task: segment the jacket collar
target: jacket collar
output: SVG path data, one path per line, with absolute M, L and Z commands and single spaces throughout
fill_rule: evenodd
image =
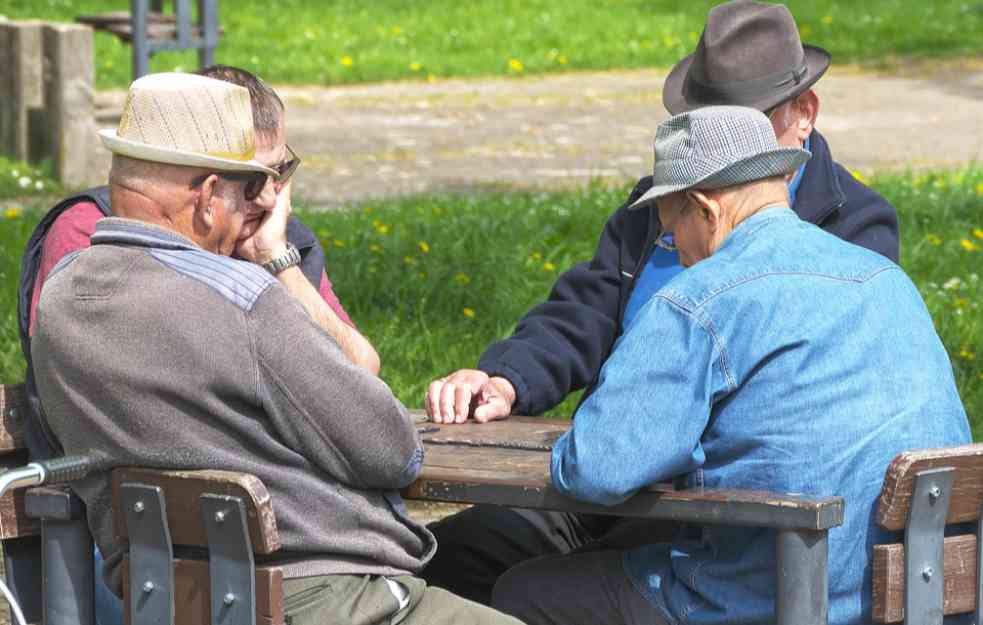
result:
M 96 229 L 91 238 L 92 245 L 107 244 L 116 244 L 175 250 L 201 250 L 198 245 L 174 231 L 152 224 L 137 220 L 114 217 L 109 217 L 97 221 Z
M 829 148 L 823 136 L 814 129 L 810 136 L 810 145 L 812 156 L 806 164 L 793 208 L 802 220 L 818 225 L 835 210 L 845 204 L 846 197 L 837 177 Z

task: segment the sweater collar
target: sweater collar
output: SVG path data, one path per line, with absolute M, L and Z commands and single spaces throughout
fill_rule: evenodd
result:
M 116 244 L 164 249 L 181 250 L 200 250 L 201 248 L 192 241 L 172 230 L 142 221 L 116 217 L 107 217 L 97 222 L 95 231 L 91 237 L 92 245 L 107 244 Z

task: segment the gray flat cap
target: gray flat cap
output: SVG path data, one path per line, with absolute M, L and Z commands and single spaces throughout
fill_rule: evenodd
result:
M 811 157 L 807 150 L 779 146 L 772 124 L 765 115 L 756 109 L 737 106 L 710 106 L 676 115 L 659 125 L 655 140 L 654 186 L 630 207 L 635 208 L 669 194 L 686 189 L 716 189 L 794 172 Z

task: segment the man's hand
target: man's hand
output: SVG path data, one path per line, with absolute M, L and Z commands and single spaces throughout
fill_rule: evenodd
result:
M 462 369 L 431 383 L 426 396 L 425 405 L 428 414 L 434 422 L 448 424 L 463 423 L 471 416 L 480 423 L 507 418 L 517 397 L 514 388 L 507 379 L 500 377 L 490 377 L 480 370 Z
M 259 212 L 254 216 L 248 215 L 235 251 L 237 257 L 261 265 L 283 255 L 287 249 L 286 227 L 292 208 L 290 197 L 290 186 L 289 182 L 278 193 L 272 210 Z M 256 209 L 254 204 L 247 209 L 254 213 Z

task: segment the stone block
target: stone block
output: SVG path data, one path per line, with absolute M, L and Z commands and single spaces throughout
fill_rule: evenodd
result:
M 37 155 L 32 148 L 30 125 L 32 115 L 36 115 L 44 106 L 43 84 L 42 21 L 0 21 L 0 91 L 5 97 L 0 98 L 0 150 L 12 157 L 26 161 Z
M 97 148 L 98 138 L 96 130 L 94 98 L 95 94 L 93 35 L 90 27 L 76 24 L 48 23 L 43 27 L 43 43 L 45 63 L 44 82 L 44 103 L 47 119 L 48 140 L 55 176 L 68 187 L 83 186 L 92 182 L 96 174 L 102 179 L 104 172 L 93 172 L 90 164 L 91 158 Z

